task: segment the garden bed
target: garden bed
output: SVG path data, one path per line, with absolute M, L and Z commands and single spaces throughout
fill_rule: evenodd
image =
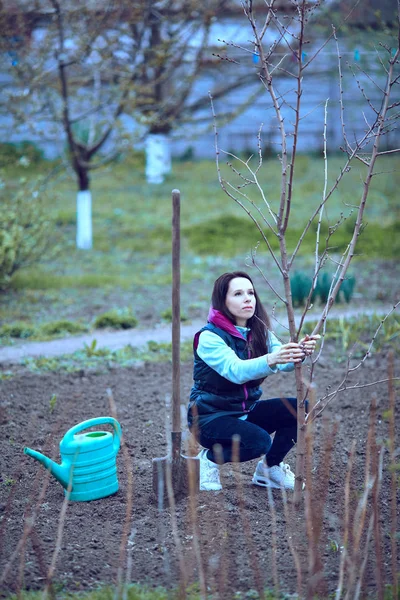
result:
M 52 477 L 48 481 L 43 467 L 23 454 L 24 445 L 39 450 L 59 461 L 58 442 L 72 425 L 93 417 L 110 414 L 107 388 L 112 390 L 129 457 L 127 464 L 121 451 L 117 460 L 120 489 L 115 495 L 92 502 L 73 502 L 68 505 L 54 579 L 56 590 L 78 591 L 117 582 L 119 569 L 123 581 L 127 574 L 127 547 L 132 559 L 130 581 L 176 589 L 179 583 L 179 554 L 174 540 L 170 508 L 161 510 L 154 501 L 152 491 L 152 459 L 166 454 L 168 438 L 166 404 L 171 388 L 171 363 L 139 362 L 135 367 L 106 369 L 98 372 L 83 369 L 74 373 L 56 372 L 38 375 L 19 369 L 11 378 L 2 380 L 0 453 L 2 458 L 0 493 L 1 522 L 0 527 L 1 573 L 12 556 L 23 534 L 24 519 L 38 509 L 33 532 L 13 562 L 2 588 L 4 596 L 22 586 L 28 589 L 43 589 L 55 547 L 64 495 L 61 485 Z M 276 516 L 277 548 L 273 549 L 274 518 L 266 490 L 251 485 L 255 461 L 240 465 L 238 482 L 228 464 L 222 468 L 223 491 L 219 493 L 200 492 L 195 499 L 196 532 L 188 498 L 178 500 L 175 511 L 184 564 L 189 584 L 199 582 L 199 556 L 196 552 L 197 538 L 208 592 L 220 598 L 232 598 L 235 592 L 247 593 L 261 584 L 267 588 L 274 588 L 273 568 L 275 555 L 280 589 L 290 594 L 297 591 L 297 575 L 287 536 L 292 535 L 299 558 L 304 582 L 308 580 L 308 547 L 303 504 L 286 527 L 283 502 L 280 492 L 273 493 Z M 321 418 L 316 420 L 314 462 L 315 476 L 312 504 L 316 511 L 324 504 L 324 517 L 319 549 L 324 574 L 319 596 L 326 599 L 336 588 L 343 547 L 344 487 L 353 439 L 356 446 L 350 489 L 350 509 L 352 518 L 364 486 L 370 401 L 375 394 L 378 401 L 376 429 L 378 442 L 388 441 L 388 383 L 343 392 L 327 408 L 328 422 Z M 384 452 L 383 480 L 379 500 L 383 578 L 386 583 L 391 583 L 391 519 L 389 458 Z M 316 383 L 319 395 L 323 395 L 327 387 L 338 385 L 346 366 L 330 348 L 316 368 Z M 354 375 L 350 381 L 361 385 L 387 377 L 387 350 L 373 355 Z M 294 393 L 295 386 L 293 374 L 268 378 L 264 384 L 265 398 Z M 369 547 L 361 546 L 363 556 L 369 551 L 363 586 L 366 594 L 376 597 L 376 547 L 372 539 Z M 190 360 L 182 365 L 182 403 L 186 404 L 191 384 L 192 365 Z M 331 464 L 324 474 L 323 446 L 332 436 L 334 423 L 338 424 Z M 127 525 L 128 470 L 133 467 L 133 508 Z M 288 461 L 294 467 L 294 451 L 288 455 Z M 132 531 L 131 542 L 123 538 Z

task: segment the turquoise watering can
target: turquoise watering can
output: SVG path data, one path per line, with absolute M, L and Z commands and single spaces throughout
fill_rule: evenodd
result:
M 116 456 L 120 446 L 120 441 L 122 433 L 120 424 L 113 417 L 98 417 L 80 423 L 71 428 L 60 442 L 61 466 L 44 455 L 27 447 L 24 448 L 24 453 L 42 463 L 54 476 L 66 490 L 71 484 L 70 501 L 88 501 L 106 497 L 118 491 Z M 114 430 L 113 434 L 106 431 L 92 431 L 85 433 L 79 433 L 90 427 L 104 424 L 111 424 Z

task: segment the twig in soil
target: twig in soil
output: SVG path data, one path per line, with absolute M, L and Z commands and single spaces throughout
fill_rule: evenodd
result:
M 293 539 L 293 515 L 290 514 L 286 491 L 283 488 L 282 491 L 283 505 L 286 525 L 287 537 L 288 545 L 294 561 L 296 572 L 297 585 L 296 583 L 297 594 L 300 599 L 302 595 L 302 569 L 301 564 L 300 557 Z
M 43 551 L 41 546 L 39 537 L 36 530 L 36 527 L 33 527 L 31 534 L 31 541 L 34 553 L 37 559 L 42 580 L 46 579 L 46 566 L 44 558 Z
M 198 478 L 193 461 L 188 461 L 188 473 L 189 495 L 188 512 L 190 525 L 193 535 L 192 539 L 195 557 L 197 565 L 199 579 L 201 600 L 207 599 L 207 582 L 201 554 L 200 537 L 198 522 L 197 504 L 198 500 Z M 196 452 L 197 444 L 195 440 L 198 439 L 198 433 L 196 429 L 196 425 L 194 425 L 194 430 L 189 438 L 189 455 L 192 457 L 196 456 Z M 197 418 L 197 411 L 195 406 L 193 412 L 194 421 L 196 424 Z M 159 483 L 159 489 L 161 487 Z
M 196 484 L 196 475 L 193 468 L 189 472 L 189 514 L 193 535 L 193 545 L 197 564 L 199 579 L 201 600 L 205 600 L 207 597 L 207 583 L 201 553 L 198 521 L 197 508 L 197 500 L 198 494 L 195 488 Z
M 365 547 L 366 549 L 363 560 L 360 567 L 359 575 L 354 594 L 354 600 L 359 600 L 362 589 L 362 585 L 369 554 L 368 550 L 369 548 L 370 542 L 375 525 L 376 516 L 379 516 L 379 507 L 376 515 L 374 509 L 372 512 L 369 525 Z M 376 460 L 374 460 L 373 474 L 374 480 L 374 486 L 373 495 L 376 493 L 379 498 L 380 489 L 382 480 L 383 464 L 384 448 L 381 448 L 379 455 L 379 461 L 377 453 L 375 453 Z M 383 599 L 384 595 L 383 584 L 381 590 L 378 594 L 382 594 L 381 596 L 377 596 Z M 383 569 L 383 564 L 381 560 L 378 568 Z M 377 542 L 380 543 L 380 537 Z
M 364 491 L 359 501 L 353 516 L 352 539 L 349 539 L 347 545 L 348 551 L 347 558 L 349 566 L 349 575 L 346 587 L 347 591 L 345 596 L 345 600 L 355 600 L 361 594 L 363 577 L 368 557 L 369 544 L 372 533 L 374 529 L 374 512 L 370 515 L 366 539 L 363 543 L 363 552 L 359 551 L 362 537 L 365 532 L 365 524 L 367 520 L 368 506 L 368 500 L 371 494 L 373 498 L 375 488 L 379 490 L 382 466 L 377 460 L 376 431 L 376 398 L 373 397 L 371 403 L 365 465 L 365 486 Z M 363 560 L 360 563 L 360 556 L 364 556 Z M 336 598 L 341 598 L 337 594 Z M 348 496 L 345 500 L 349 501 Z
M 240 479 L 240 473 L 238 469 L 240 448 L 240 436 L 236 434 L 232 436 L 232 459 L 238 500 L 239 510 L 243 526 L 243 530 L 249 551 L 250 564 L 253 571 L 254 579 L 257 591 L 261 600 L 264 600 L 264 595 L 262 579 L 259 567 L 259 562 L 255 550 L 253 542 L 253 537 L 250 524 L 245 510 L 244 503 L 243 489 Z
M 376 437 L 374 437 L 372 451 L 372 463 L 374 478 L 375 480 L 372 495 L 372 511 L 374 522 L 374 547 L 376 562 L 375 574 L 378 594 L 378 600 L 383 600 L 384 596 L 383 574 L 384 568 L 382 556 L 381 537 L 380 512 L 379 496 L 382 473 L 379 463 L 381 462 L 376 441 Z M 374 412 L 374 419 L 376 423 L 377 402 L 375 396 L 373 396 L 372 404 L 371 408 Z M 382 447 L 380 454 L 382 457 L 384 449 Z
M 305 468 L 306 488 L 304 493 L 305 507 L 305 519 L 308 542 L 308 568 L 307 599 L 313 598 L 317 587 L 316 582 L 316 573 L 320 570 L 318 553 L 317 542 L 314 530 L 315 522 L 313 507 L 313 496 L 312 457 L 313 453 L 314 439 L 313 422 L 309 422 L 306 428 L 305 437 L 305 448 L 306 452 L 305 459 Z M 313 387 L 310 396 L 310 409 L 314 404 L 315 395 Z
M 32 543 L 34 551 L 38 558 L 39 566 L 45 580 L 47 576 L 47 570 L 41 552 L 37 534 L 33 535 L 35 533 L 34 522 L 32 522 L 30 527 L 25 536 L 25 528 L 24 526 L 23 543 L 20 552 L 20 563 L 19 574 L 17 584 L 17 589 L 21 590 L 24 575 L 25 563 L 25 556 L 26 546 L 29 536 L 32 536 Z M 50 453 L 50 445 L 56 431 L 60 430 L 60 419 L 53 425 L 52 430 L 45 447 L 45 454 Z M 32 493 L 36 496 L 39 485 L 43 476 L 43 472 L 42 469 L 38 469 L 36 475 L 33 487 L 34 492 Z M 46 491 L 50 480 L 50 471 L 47 470 L 45 482 L 45 489 Z M 24 516 L 27 524 L 33 516 L 30 518 L 26 515 Z M 36 504 L 36 509 L 38 509 L 41 503 L 42 502 Z M 33 540 L 34 537 L 35 543 Z
M 20 555 L 24 548 L 34 526 L 39 509 L 44 499 L 50 480 L 50 473 L 47 469 L 43 477 L 42 471 L 38 469 L 34 482 L 32 498 L 37 497 L 36 503 L 29 517 L 25 515 L 24 522 L 24 527 L 22 536 L 4 568 L 0 580 L 0 585 L 4 583 L 16 558 Z M 11 502 L 10 498 L 13 498 L 15 492 L 13 490 L 7 503 L 6 510 L 11 506 Z M 33 503 L 33 498 L 28 505 L 31 506 Z M 40 491 L 38 495 L 39 484 L 40 482 Z M 6 519 L 4 519 L 4 528 L 5 526 Z
M 179 598 L 186 599 L 187 575 L 187 571 L 183 553 L 182 546 L 178 531 L 178 527 L 176 513 L 176 505 L 172 482 L 172 477 L 171 466 L 168 461 L 166 467 L 166 484 L 168 500 L 170 509 L 172 532 L 178 557 L 179 569 L 180 569 L 179 590 Z
M 133 484 L 132 461 L 125 442 L 123 434 L 120 441 L 122 454 L 124 460 L 127 477 L 127 488 L 126 509 L 120 545 L 117 575 L 117 585 L 115 591 L 115 597 L 119 598 L 121 595 L 123 583 L 123 567 L 128 546 L 128 536 L 132 528 L 131 524 L 133 505 Z M 106 392 L 108 398 L 111 416 L 117 421 L 117 409 L 111 388 L 107 388 Z M 126 585 L 130 582 L 126 579 Z
M 51 563 L 48 571 L 46 584 L 43 595 L 45 597 L 55 598 L 55 593 L 53 587 L 53 580 L 58 557 L 61 550 L 61 546 L 67 510 L 69 504 L 69 500 L 72 488 L 73 474 L 74 468 L 72 464 L 67 489 L 61 508 L 58 523 L 56 542 L 52 557 Z
M 224 518 L 224 524 L 221 523 L 222 539 L 220 539 L 220 556 L 218 572 L 218 598 L 225 598 L 226 586 L 228 579 L 228 566 L 226 558 L 226 553 L 228 542 L 228 528 L 225 511 L 221 510 L 219 515 L 220 521 Z M 214 455 L 216 459 L 217 464 L 221 466 L 223 463 L 223 452 L 221 444 L 215 444 L 213 448 Z
M 137 531 L 137 529 L 133 526 L 130 534 L 128 539 L 127 558 L 126 580 L 126 584 L 123 591 L 123 600 L 128 600 L 128 583 L 131 581 L 132 575 L 133 557 L 134 541 Z
M 277 517 L 273 495 L 271 487 L 267 487 L 267 493 L 268 501 L 270 509 L 271 517 L 271 556 L 272 572 L 274 584 L 274 591 L 278 598 L 279 594 L 279 582 L 277 564 Z
M 345 483 L 344 494 L 344 530 L 342 544 L 342 550 L 339 568 L 339 577 L 335 596 L 335 600 L 340 600 L 342 594 L 345 574 L 345 567 L 348 560 L 348 553 L 350 533 L 350 501 L 351 477 L 353 469 L 356 445 L 356 441 L 354 439 L 352 445 L 349 455 L 348 465 Z
M 4 512 L 4 516 L 0 524 L 0 555 L 1 557 L 2 551 L 6 547 L 3 542 L 3 538 L 6 527 L 8 520 L 8 516 L 14 500 L 17 489 L 17 485 L 13 485 L 7 498 L 6 504 L 3 511 Z M 26 460 L 26 457 L 23 453 L 19 462 L 15 472 L 13 475 L 14 480 L 18 482 L 23 473 Z M 42 477 L 42 473 L 38 470 L 37 470 L 35 478 L 33 485 L 33 490 L 37 491 L 39 481 Z M 35 428 L 37 419 L 36 419 L 34 419 L 32 424 Z M 36 493 L 35 497 L 38 495 Z
M 395 443 L 395 391 L 393 382 L 394 378 L 394 354 L 391 350 L 388 357 L 388 381 L 389 403 L 389 448 L 390 458 L 391 480 L 391 524 L 390 528 L 391 538 L 392 585 L 393 595 L 394 599 L 398 597 L 398 579 L 397 556 L 397 479 L 396 466 Z
M 158 525 L 159 541 L 160 539 L 159 546 L 160 552 L 162 549 L 163 557 L 164 570 L 165 572 L 170 585 L 171 583 L 171 575 L 168 551 L 165 545 L 165 540 L 167 539 L 164 522 L 163 517 L 164 519 L 164 474 L 160 464 L 158 466 L 158 495 L 157 502 L 159 515 L 157 521 Z
M 323 428 L 326 433 L 324 446 L 316 478 L 318 482 L 317 496 L 319 502 L 315 502 L 316 492 L 314 485 L 312 469 L 314 442 L 314 433 L 311 421 L 306 428 L 306 460 L 305 517 L 307 529 L 309 566 L 307 593 L 307 598 L 311 599 L 318 595 L 323 595 L 327 592 L 323 587 L 323 572 L 320 549 L 320 540 L 323 523 L 324 509 L 328 492 L 330 467 L 333 452 L 334 442 L 336 438 L 338 427 L 338 421 L 332 425 L 325 418 Z M 311 385 L 309 405 L 311 409 L 315 402 L 315 388 Z

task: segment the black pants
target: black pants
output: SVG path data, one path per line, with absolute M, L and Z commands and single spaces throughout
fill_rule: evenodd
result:
M 239 461 L 243 462 L 258 458 L 265 453 L 268 466 L 278 465 L 293 446 L 297 439 L 297 420 L 293 413 L 297 411 L 297 398 L 290 398 L 284 399 L 276 398 L 274 399 L 257 401 L 251 408 L 246 420 L 231 416 L 221 416 L 202 426 L 198 433 L 198 441 L 204 448 L 208 448 L 207 458 L 214 462 L 218 462 L 213 451 L 214 444 L 221 444 L 224 462 L 232 462 L 232 436 L 236 435 L 240 436 L 239 455 Z M 273 442 L 269 435 L 275 431 Z

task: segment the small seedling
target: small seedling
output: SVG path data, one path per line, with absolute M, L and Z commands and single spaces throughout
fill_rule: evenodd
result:
M 331 539 L 330 542 L 330 550 L 334 552 L 338 552 L 339 550 L 339 546 L 336 540 Z
M 10 477 L 6 477 L 3 482 L 5 486 L 11 486 L 15 484 L 16 482 L 16 480 Z
M 52 394 L 52 395 L 49 402 L 50 413 L 52 413 L 54 411 L 57 401 L 57 396 L 56 394 Z
M 102 349 L 97 347 L 97 341 L 95 338 L 90 345 L 89 345 L 85 343 L 84 346 L 84 351 L 87 357 L 97 357 L 106 356 L 109 354 L 109 350 L 106 348 Z

